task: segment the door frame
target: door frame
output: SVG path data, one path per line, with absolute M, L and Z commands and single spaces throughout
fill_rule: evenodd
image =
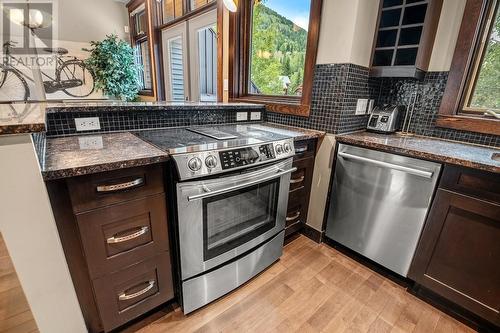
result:
M 169 40 L 179 37 L 182 39 L 182 52 L 184 87 L 184 101 L 189 100 L 191 90 L 189 81 L 190 75 L 189 70 L 190 72 L 188 49 L 187 45 L 189 44 L 187 29 L 188 29 L 188 25 L 187 21 L 183 21 L 162 31 L 161 34 L 162 41 L 163 61 L 164 77 L 163 75 L 165 99 L 167 101 L 172 101 L 171 84 L 171 76 L 169 75 L 171 71 L 170 67 L 170 63 Z

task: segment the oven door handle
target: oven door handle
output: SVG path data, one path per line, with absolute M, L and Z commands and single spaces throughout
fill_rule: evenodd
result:
M 295 167 L 291 167 L 293 168 L 287 170 L 279 169 L 277 170 L 278 172 L 272 175 L 237 185 L 221 189 L 215 190 L 211 190 L 207 187 L 203 185 L 203 188 L 206 193 L 199 194 L 190 196 L 187 197 L 188 201 L 192 201 L 201 199 L 237 190 L 243 188 L 261 183 L 296 171 L 298 169 Z

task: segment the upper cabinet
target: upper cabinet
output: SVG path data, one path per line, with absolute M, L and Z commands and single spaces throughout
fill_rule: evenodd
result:
M 377 27 L 375 36 L 370 75 L 380 77 L 414 77 L 419 79 L 423 78 L 425 71 L 427 71 L 441 11 L 443 0 L 381 0 Z

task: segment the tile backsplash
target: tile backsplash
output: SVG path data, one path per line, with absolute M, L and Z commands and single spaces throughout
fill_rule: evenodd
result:
M 370 90 L 373 98 L 375 99 L 376 105 L 389 104 L 405 105 L 408 109 L 410 116 L 407 120 L 408 131 L 420 135 L 429 136 L 452 140 L 498 147 L 500 144 L 500 138 L 499 136 L 442 128 L 436 127 L 435 124 L 448 77 L 448 72 L 427 72 L 423 80 L 417 80 L 409 78 L 370 78 Z
M 406 105 L 412 115 L 407 121 L 409 132 L 421 135 L 498 147 L 500 143 L 500 136 L 441 128 L 435 126 L 439 108 L 448 77 L 448 72 L 428 72 L 422 81 L 410 78 L 369 78 L 369 68 L 353 64 L 323 64 L 315 66 L 315 74 L 313 82 L 313 92 L 310 116 L 306 117 L 293 116 L 276 113 L 267 112 L 267 121 L 325 131 L 334 134 L 339 134 L 364 129 L 367 123 L 368 115 L 355 115 L 357 98 L 370 98 L 375 100 L 375 105 L 392 104 Z
M 267 120 L 286 125 L 296 126 L 325 131 L 331 133 L 343 133 L 362 129 L 366 127 L 368 116 L 364 115 L 355 115 L 356 103 L 358 98 L 368 98 L 370 94 L 369 90 L 368 69 L 364 67 L 352 64 L 322 64 L 316 65 L 313 83 L 313 90 L 311 108 L 309 117 L 304 117 L 287 115 L 271 112 L 267 112 Z
M 236 110 L 226 109 L 214 110 L 213 107 L 205 109 L 201 109 L 177 108 L 169 110 L 159 110 L 139 111 L 133 110 L 127 111 L 87 111 L 83 106 L 82 109 L 74 112 L 68 111 L 60 112 L 47 112 L 47 136 L 56 136 L 77 134 L 74 118 L 99 117 L 101 130 L 78 132 L 80 134 L 86 134 L 98 132 L 124 131 L 131 130 L 199 125 L 232 123 L 236 122 Z M 257 105 L 255 109 L 245 108 L 244 112 L 259 111 L 264 112 L 264 109 Z

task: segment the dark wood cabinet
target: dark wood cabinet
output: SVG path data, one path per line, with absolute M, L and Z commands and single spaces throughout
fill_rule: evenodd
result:
M 446 166 L 416 252 L 409 275 L 416 283 L 467 310 L 496 326 L 500 326 L 500 202 L 497 201 L 499 188 L 491 186 L 499 181 L 499 175 L 491 174 L 462 168 Z
M 166 201 L 163 179 L 163 167 L 159 164 L 149 166 L 126 169 L 47 182 L 47 187 L 61 241 L 83 315 L 90 332 L 110 331 L 170 300 L 174 297 L 170 256 Z
M 443 0 L 381 0 L 379 15 L 372 56 L 371 76 L 386 77 L 413 77 L 421 79 L 428 67 L 441 11 Z
M 297 168 L 295 172 L 291 174 L 289 195 L 288 208 L 287 210 L 285 236 L 290 236 L 303 228 L 307 220 L 308 209 L 314 168 L 316 145 L 316 139 L 309 140 L 304 140 L 295 142 L 296 155 L 294 158 L 293 166 Z

